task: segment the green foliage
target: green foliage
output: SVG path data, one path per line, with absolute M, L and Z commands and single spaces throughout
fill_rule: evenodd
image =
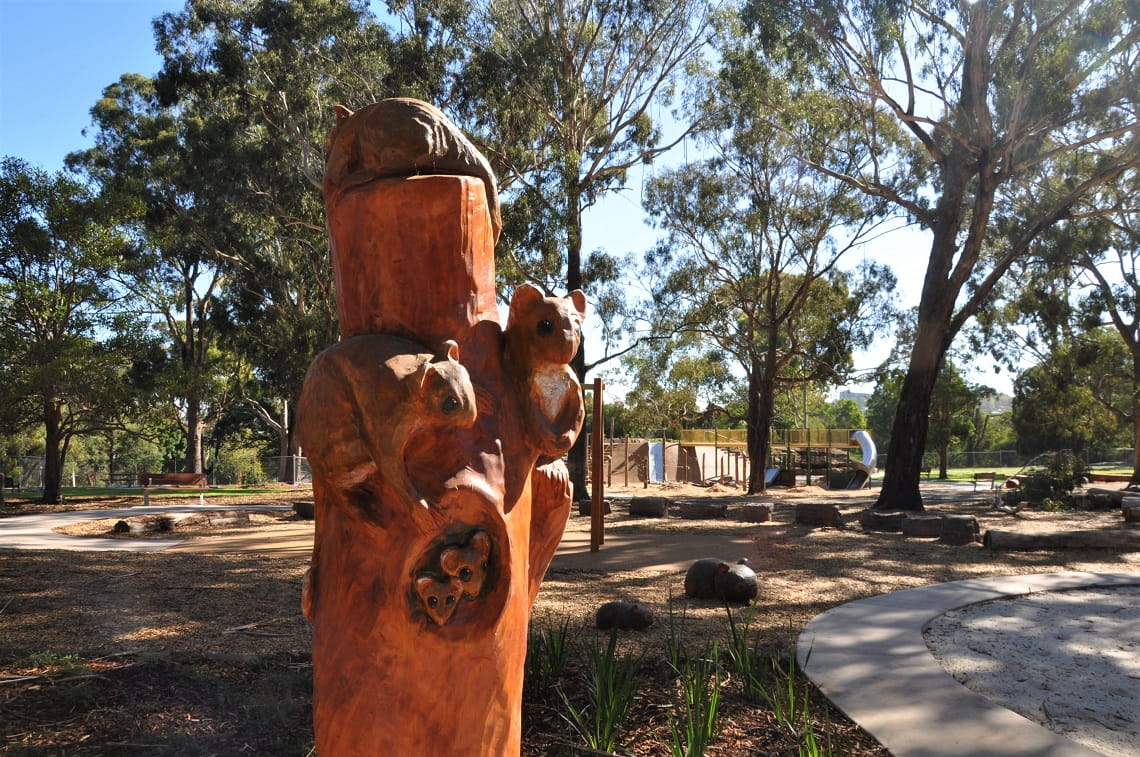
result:
M 1023 371 L 1015 381 L 1012 420 L 1019 442 L 1019 450 L 1029 454 L 1059 449 L 1070 449 L 1084 457 L 1105 449 L 1127 445 L 1131 435 L 1131 361 L 1120 340 L 1102 328 L 1060 345 L 1041 362 Z
M 864 429 L 866 425 L 866 418 L 856 402 L 850 399 L 841 399 L 824 407 L 823 418 L 826 428 Z
M 794 2 L 774 4 L 751 0 L 744 4 L 743 16 L 762 41 L 773 66 L 812 92 L 834 99 L 836 116 L 856 126 L 848 141 L 800 138 L 799 157 L 826 179 L 840 178 L 874 205 L 884 204 L 930 231 L 931 243 L 915 337 L 910 343 L 910 390 L 900 399 L 896 413 L 900 429 L 930 415 L 931 381 L 958 333 L 995 296 L 997 286 L 1019 261 L 1035 254 L 1037 242 L 1057 226 L 1088 224 L 1089 217 L 1109 217 L 1134 204 L 1120 203 L 1110 190 L 1134 168 L 1140 145 L 1135 136 L 1136 93 L 1133 54 L 1140 35 L 1140 15 L 1122 11 L 1118 0 L 1096 0 L 1077 7 L 1055 0 L 1019 4 L 948 2 L 886 3 L 856 0 L 827 3 Z M 919 507 L 916 458 L 924 447 L 911 436 L 890 441 L 882 505 Z M 770 112 L 782 115 L 781 101 L 772 99 Z
M 571 647 L 569 633 L 569 617 L 564 616 L 557 621 L 548 613 L 544 626 L 536 633 L 533 626 L 528 637 L 527 652 L 524 664 L 524 687 L 529 695 L 540 697 L 548 695 L 551 682 L 564 673 L 569 662 Z
M 670 752 L 675 757 L 703 757 L 708 745 L 717 736 L 717 719 L 719 707 L 721 676 L 717 645 L 714 643 L 695 658 L 686 654 L 679 671 L 680 683 L 674 697 L 674 706 L 670 713 Z
M 617 632 L 615 628 L 610 632 L 608 643 L 602 649 L 596 636 L 591 646 L 586 647 L 586 663 L 582 674 L 588 700 L 580 705 L 575 703 L 559 688 L 559 693 L 565 707 L 564 717 L 591 749 L 612 752 L 620 746 L 623 725 L 629 713 L 638 689 L 639 660 L 630 650 L 619 656 L 616 650 Z
M 731 608 L 726 606 L 729 634 L 729 642 L 727 650 L 732 670 L 739 676 L 743 696 L 748 702 L 761 703 L 765 698 L 765 685 L 768 678 L 768 670 L 766 665 L 768 657 L 761 645 L 759 634 L 751 630 L 758 604 L 753 604 L 748 607 L 742 620 L 738 622 Z
M 0 420 L 8 426 L 41 425 L 44 430 L 45 459 L 44 502 L 59 502 L 63 464 L 71 439 L 93 430 L 118 424 L 137 399 L 129 377 L 132 360 L 145 345 L 131 313 L 133 302 L 113 284 L 116 274 L 124 267 L 132 249 L 128 239 L 116 231 L 117 208 L 92 194 L 89 188 L 66 174 L 50 175 L 14 158 L 6 158 L 0 168 L 0 346 Z

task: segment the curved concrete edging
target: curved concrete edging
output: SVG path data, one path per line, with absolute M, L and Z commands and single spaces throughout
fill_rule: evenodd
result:
M 1092 587 L 1140 585 L 1140 574 L 1067 572 L 972 579 L 914 588 L 854 601 L 827 611 L 813 618 L 799 635 L 796 660 L 807 676 L 841 711 L 875 737 L 896 757 L 944 757 L 967 755 L 1007 755 L 1085 757 L 1099 754 L 996 704 L 963 686 L 944 670 L 924 642 L 923 629 L 938 616 L 955 609 L 985 601 L 1040 592 Z

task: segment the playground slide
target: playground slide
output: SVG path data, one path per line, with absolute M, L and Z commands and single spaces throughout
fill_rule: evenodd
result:
M 860 469 L 856 469 L 853 473 L 852 479 L 845 488 L 849 490 L 858 490 L 866 487 L 869 480 L 869 475 L 867 471 Z
M 772 484 L 775 480 L 781 469 L 779 468 L 771 468 L 766 470 L 765 482 L 767 486 L 768 485 Z
M 864 430 L 859 430 L 852 433 L 852 439 L 862 448 L 863 456 L 861 466 L 868 474 L 874 473 L 877 459 L 877 450 L 874 442 L 869 433 Z
M 855 490 L 864 488 L 868 483 L 870 474 L 874 473 L 877 460 L 877 450 L 873 440 L 867 431 L 860 430 L 852 433 L 852 438 L 860 447 L 863 453 L 863 460 L 854 464 L 856 469 L 847 489 Z

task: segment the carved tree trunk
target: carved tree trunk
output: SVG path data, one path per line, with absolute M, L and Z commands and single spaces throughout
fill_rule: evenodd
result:
M 304 609 L 313 624 L 314 723 L 319 754 L 510 755 L 520 752 L 523 672 L 529 614 L 535 594 L 564 529 L 571 503 L 566 466 L 551 460 L 573 441 L 581 424 L 581 388 L 577 383 L 560 385 L 571 397 L 564 427 L 555 430 L 534 420 L 549 403 L 556 370 L 523 347 L 536 327 L 514 300 L 506 332 L 498 324 L 493 265 L 494 236 L 483 182 L 470 176 L 436 175 L 380 179 L 332 192 L 326 176 L 326 200 L 343 340 L 313 361 L 298 408 L 297 433 L 313 468 L 316 527 L 314 554 L 303 592 Z M 540 334 L 552 316 L 546 311 L 536 326 Z M 539 295 L 537 307 L 561 305 Z

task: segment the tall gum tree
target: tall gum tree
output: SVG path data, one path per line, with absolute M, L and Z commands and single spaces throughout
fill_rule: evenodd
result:
M 122 425 L 120 419 L 130 400 L 128 373 L 131 366 L 131 317 L 122 304 L 123 293 L 111 285 L 111 272 L 122 263 L 130 242 L 118 234 L 109 207 L 99 202 L 87 185 L 63 173 L 51 175 L 10 157 L 0 166 L 0 344 L 0 401 L 5 407 L 5 419 L 21 425 L 37 422 L 44 430 L 43 502 L 61 503 L 64 464 L 73 438 Z
M 320 188 L 325 138 L 334 123 L 333 108 L 340 103 L 353 110 L 389 96 L 415 96 L 444 105 L 451 64 L 459 53 L 451 34 L 464 15 L 459 3 L 410 0 L 388 3 L 403 22 L 399 32 L 386 26 L 360 0 L 189 0 L 182 11 L 163 15 L 155 23 L 157 45 L 164 61 L 155 86 L 164 102 L 201 121 L 218 169 L 208 178 L 217 195 L 226 199 L 217 214 L 236 221 L 218 262 L 226 275 L 220 331 L 253 370 L 242 388 L 243 401 L 279 437 L 280 478 L 291 477 L 291 455 L 297 452 L 287 408 L 295 406 L 310 359 L 338 337 Z
M 497 249 L 501 270 L 515 283 L 528 279 L 550 292 L 586 288 L 593 304 L 601 298 L 601 272 L 613 269 L 612 260 L 600 252 L 584 261 L 582 245 L 583 213 L 604 195 L 625 188 L 628 170 L 650 162 L 673 147 L 689 127 L 668 140 L 663 137 L 658 109 L 669 106 L 678 78 L 708 43 L 708 4 L 699 0 L 626 0 L 538 1 L 480 0 L 473 5 L 462 40 L 471 49 L 459 81 L 459 114 L 492 162 L 504 187 L 504 232 Z M 567 459 L 576 497 L 586 496 L 586 435 L 581 435 Z M 573 368 L 583 380 L 588 366 L 584 349 L 574 358 Z
M 820 84 L 866 114 L 865 140 L 872 155 L 889 153 L 871 115 L 887 113 L 897 120 L 925 157 L 904 173 L 880 171 L 876 162 L 860 173 L 847 173 L 831 154 L 804 146 L 804 154 L 820 172 L 846 182 L 876 201 L 886 200 L 930 231 L 931 246 L 920 296 L 917 327 L 887 453 L 886 473 L 876 509 L 923 510 L 919 482 L 933 388 L 945 355 L 956 335 L 990 298 L 996 285 L 1045 230 L 1070 218 L 1075 205 L 1099 188 L 1137 170 L 1140 148 L 1135 76 L 1140 20 L 1135 4 L 1118 0 L 1043 0 L 1011 2 L 951 0 L 887 3 L 870 0 L 765 3 L 749 2 L 745 12 L 762 39 L 800 38 L 811 52 Z M 993 228 L 994 210 L 1005 211 L 1028 191 L 1035 197 L 1034 212 L 1007 215 L 1021 219 L 1015 230 Z M 1080 174 L 1060 173 L 1076 165 L 1074 155 L 1085 156 Z
M 720 73 L 703 80 L 703 92 L 692 97 L 689 108 L 702 114 L 706 125 L 701 141 L 709 157 L 666 172 L 649 183 L 644 206 L 665 237 L 647 257 L 645 280 L 655 280 L 652 322 L 667 330 L 696 333 L 732 357 L 746 380 L 748 451 L 753 462 L 748 493 L 764 492 L 770 433 L 778 392 L 798 385 L 838 380 L 850 370 L 852 350 L 867 346 L 891 316 L 887 300 L 895 278 L 884 268 L 866 264 L 856 276 L 841 269 L 844 256 L 877 231 L 880 219 L 861 202 L 861 195 L 841 180 L 815 174 L 799 156 L 796 134 L 848 155 L 848 171 L 870 159 L 852 135 L 839 103 L 823 92 L 797 91 L 792 80 L 774 74 L 747 45 L 724 46 Z M 770 102 L 779 102 L 782 122 L 774 124 L 764 114 Z

